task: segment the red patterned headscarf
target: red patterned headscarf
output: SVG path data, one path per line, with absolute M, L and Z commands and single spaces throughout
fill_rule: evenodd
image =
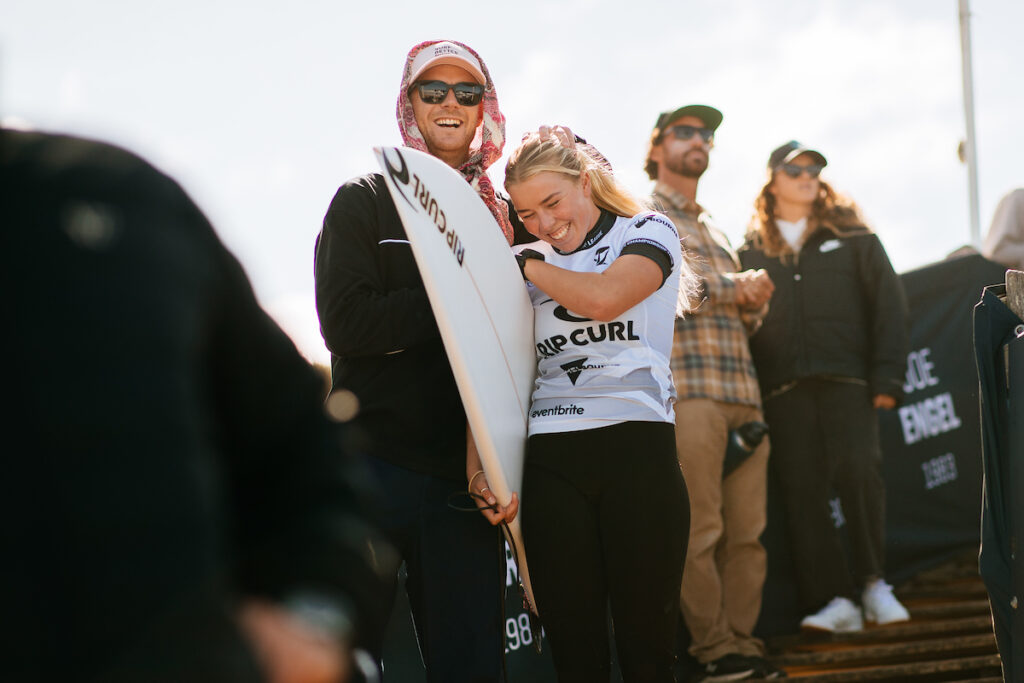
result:
M 481 122 L 471 143 L 468 160 L 456 169 L 478 193 L 502 230 L 510 245 L 513 241 L 513 232 L 506 203 L 496 197 L 493 185 L 486 172 L 487 168 L 500 159 L 505 141 L 505 119 L 500 111 L 494 85 L 484 62 L 472 48 L 456 41 L 449 41 L 463 47 L 477 58 L 486 80 Z M 411 85 L 411 66 L 416 55 L 424 48 L 445 41 L 431 40 L 419 44 L 412 48 L 406 59 L 396 111 L 402 138 L 407 147 L 430 153 L 416 122 L 411 101 L 407 93 Z

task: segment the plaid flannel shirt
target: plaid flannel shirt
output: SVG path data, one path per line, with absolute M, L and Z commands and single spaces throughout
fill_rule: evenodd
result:
M 700 279 L 700 289 L 696 301 L 691 302 L 691 311 L 676 320 L 671 367 L 679 400 L 705 398 L 727 403 L 761 406 L 759 387 L 748 344 L 748 336 L 758 328 L 767 310 L 767 304 L 757 311 L 741 310 L 735 302 L 736 286 L 725 274 L 741 271 L 740 263 L 725 234 L 715 226 L 710 216 L 699 204 L 660 182 L 654 189 L 653 200 L 677 226 L 684 250 Z

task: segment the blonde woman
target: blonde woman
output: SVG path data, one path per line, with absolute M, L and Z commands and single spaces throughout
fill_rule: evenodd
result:
M 532 399 L 523 492 L 523 527 L 537 603 L 549 639 L 559 681 L 607 682 L 611 670 L 605 610 L 610 602 L 619 659 L 624 681 L 673 681 L 677 602 L 689 528 L 689 501 L 675 453 L 672 377 L 668 365 L 681 285 L 686 295 L 693 286 L 674 225 L 665 216 L 646 210 L 612 176 L 605 162 L 589 151 L 532 134 L 514 152 L 506 169 L 506 188 L 527 231 L 540 240 L 517 254 L 534 307 L 539 376 Z

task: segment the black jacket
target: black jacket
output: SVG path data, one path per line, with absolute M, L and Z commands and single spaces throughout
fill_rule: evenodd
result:
M 901 400 L 908 349 L 907 306 L 903 288 L 877 236 L 865 228 L 839 238 L 828 228 L 819 228 L 806 241 L 797 256 L 788 263 L 767 256 L 748 241 L 738 252 L 744 269 L 766 269 L 775 285 L 768 313 L 761 328 L 750 340 L 752 354 L 763 394 L 767 395 L 785 384 L 806 377 L 842 377 L 866 381 L 873 394 L 885 393 Z
M 454 378 L 406 233 L 381 174 L 370 174 L 353 179 L 340 187 L 331 203 L 315 246 L 315 292 L 321 331 L 332 357 L 332 393 L 347 389 L 358 398 L 359 411 L 353 422 L 363 433 L 366 449 L 375 456 L 404 467 L 456 481 L 465 477 L 465 442 L 466 418 Z M 510 207 L 518 242 L 529 240 Z
M 0 565 L 0 681 L 254 681 L 262 678 L 235 621 L 234 609 L 242 595 L 276 599 L 309 590 L 350 601 L 371 630 L 386 588 L 364 552 L 369 529 L 361 511 L 352 460 L 340 451 L 337 429 L 322 412 L 322 380 L 258 304 L 240 265 L 221 243 L 204 216 L 177 184 L 134 155 L 110 146 L 69 137 L 0 131 L 0 281 L 6 294 L 0 309 L 10 333 L 3 336 L 7 408 L 0 416 L 5 443 L 0 482 L 2 561 Z

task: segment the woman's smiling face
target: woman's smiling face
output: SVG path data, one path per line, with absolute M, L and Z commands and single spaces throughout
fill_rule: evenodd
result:
M 518 183 L 511 185 L 507 189 L 518 214 L 528 232 L 564 252 L 570 252 L 579 247 L 600 216 L 600 209 L 592 202 L 589 179 L 585 175 L 580 179 L 566 174 L 549 171 L 542 171 Z

